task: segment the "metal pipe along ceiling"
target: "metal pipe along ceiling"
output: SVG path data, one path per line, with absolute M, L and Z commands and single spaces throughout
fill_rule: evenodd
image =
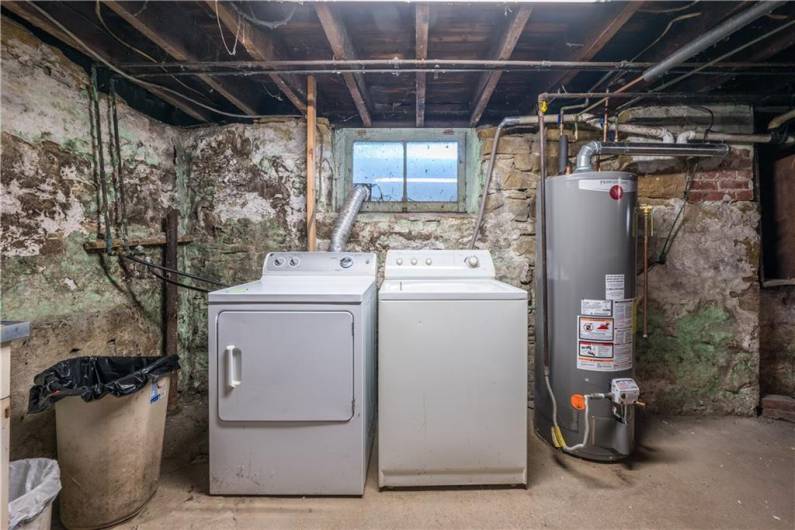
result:
M 651 67 L 644 72 L 641 77 L 647 82 L 656 80 L 675 67 L 680 65 L 686 61 L 759 18 L 787 3 L 783 0 L 759 2 L 741 13 L 727 20 L 690 43 L 684 46 L 656 65 Z
M 591 158 L 599 154 L 618 155 L 641 155 L 687 157 L 705 157 L 726 156 L 729 151 L 729 146 L 724 144 L 693 143 L 689 144 L 651 143 L 612 143 L 592 141 L 583 146 L 578 153 L 576 172 L 592 171 Z

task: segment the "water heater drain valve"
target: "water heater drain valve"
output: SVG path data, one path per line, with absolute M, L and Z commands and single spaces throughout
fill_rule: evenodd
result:
M 640 395 L 640 390 L 636 382 L 631 378 L 619 378 L 611 380 L 611 388 L 610 395 L 613 402 L 617 405 L 633 405 L 638 404 L 638 400 Z

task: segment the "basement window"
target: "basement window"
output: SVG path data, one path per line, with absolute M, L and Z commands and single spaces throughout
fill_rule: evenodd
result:
M 342 201 L 352 185 L 363 184 L 371 188 L 370 198 L 362 208 L 367 211 L 394 212 L 464 212 L 466 187 L 466 131 L 421 129 L 358 130 L 343 130 L 344 162 L 343 172 L 344 180 Z

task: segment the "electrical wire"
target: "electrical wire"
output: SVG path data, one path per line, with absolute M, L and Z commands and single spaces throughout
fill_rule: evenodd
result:
M 27 0 L 29 5 L 82 47 L 92 57 L 103 64 L 115 73 L 128 80 L 145 88 L 154 89 L 172 94 L 199 107 L 220 115 L 235 118 L 244 118 L 249 119 L 268 118 L 272 117 L 271 115 L 251 114 L 243 114 L 224 111 L 198 101 L 176 90 L 160 85 L 135 78 L 114 65 L 107 60 L 68 29 L 54 17 L 31 0 Z
M 652 9 L 648 8 L 644 9 L 639 9 L 638 12 L 657 14 L 662 14 L 678 12 L 686 10 L 698 3 L 701 0 L 695 0 L 690 3 L 684 6 L 680 7 L 665 9 Z
M 167 283 L 183 288 L 204 293 L 208 293 L 211 292 L 207 289 L 201 288 L 175 281 L 167 278 L 151 269 L 147 269 L 151 274 L 157 278 Z
M 227 53 L 231 56 L 235 56 L 236 54 L 237 45 L 239 41 L 239 36 L 241 25 L 240 15 L 238 12 L 237 26 L 235 34 L 235 39 L 231 51 L 226 42 L 219 15 L 218 10 L 218 0 L 215 0 L 215 11 L 217 23 L 223 45 Z
M 247 13 L 241 8 L 237 6 L 235 2 L 229 2 L 229 4 L 241 17 L 254 24 L 265 28 L 269 30 L 273 30 L 287 24 L 293 17 L 298 8 L 298 4 L 294 4 L 292 9 L 288 15 L 282 19 L 274 21 L 268 21 L 262 20 L 254 16 L 252 11 L 252 14 Z
M 674 218 L 670 229 L 656 260 L 656 264 L 664 264 L 674 240 L 684 222 L 679 222 L 680 218 L 683 214 L 688 201 L 689 193 L 691 189 L 698 163 L 697 161 L 692 163 L 688 163 L 688 171 L 687 178 L 683 195 L 683 202 Z
M 155 264 L 143 259 L 136 258 L 135 256 L 124 254 L 119 254 L 120 257 L 148 267 L 164 271 L 169 273 L 174 274 L 224 288 L 228 286 L 227 285 L 217 281 L 205 278 L 181 271 L 160 265 Z
M 150 55 L 125 41 L 114 32 L 110 28 L 106 23 L 101 12 L 101 4 L 100 0 L 96 0 L 95 5 L 95 14 L 106 32 L 114 38 L 118 42 L 139 55 L 156 64 L 160 62 Z M 198 90 L 188 85 L 173 75 L 169 76 L 179 84 L 185 88 L 192 91 L 200 96 L 204 97 L 204 94 Z M 137 17 L 146 7 L 146 3 L 144 6 L 133 16 Z M 161 66 L 161 70 L 165 73 L 168 73 L 167 69 Z

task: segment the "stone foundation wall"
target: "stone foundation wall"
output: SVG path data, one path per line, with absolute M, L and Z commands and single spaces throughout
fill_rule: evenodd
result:
M 31 337 L 13 344 L 11 364 L 12 404 L 12 459 L 54 454 L 54 416 L 52 411 L 35 415 L 26 415 L 28 392 L 34 375 L 62 359 L 84 355 L 158 355 L 160 351 L 160 287 L 148 273 L 120 264 L 118 260 L 85 252 L 83 243 L 98 238 L 98 184 L 93 172 L 87 74 L 57 50 L 40 42 L 27 30 L 3 16 L 2 23 L 2 161 L 1 186 L 2 318 L 31 321 Z M 142 237 L 160 233 L 160 220 L 173 200 L 175 181 L 174 150 L 179 131 L 147 118 L 119 104 L 121 151 L 127 185 L 131 237 Z M 106 118 L 107 102 L 103 97 L 101 114 Z M 110 172 L 109 151 L 104 154 Z M 158 252 L 151 253 L 159 261 Z
M 795 286 L 781 286 L 761 289 L 760 318 L 760 341 L 761 391 L 763 396 L 767 394 L 777 394 L 795 397 Z
M 32 338 L 15 345 L 12 361 L 13 411 L 13 458 L 53 453 L 53 414 L 26 416 L 27 392 L 34 374 L 65 357 L 92 354 L 153 354 L 160 351 L 161 284 L 141 268 L 84 251 L 82 244 L 98 236 L 97 186 L 92 163 L 86 73 L 56 51 L 4 17 L 2 40 L 3 73 L 2 128 L 2 317 L 32 320 Z M 760 362 L 760 310 L 762 306 L 763 352 L 786 352 L 791 338 L 768 338 L 786 327 L 791 296 L 774 297 L 778 308 L 765 312 L 770 298 L 758 288 L 759 237 L 757 204 L 754 198 L 752 150 L 739 147 L 726 160 L 703 162 L 695 169 L 686 202 L 688 172 L 682 162 L 618 159 L 603 163 L 603 169 L 627 169 L 638 173 L 640 202 L 655 205 L 652 256 L 658 255 L 680 208 L 684 205 L 666 261 L 652 267 L 650 275 L 650 338 L 638 340 L 637 375 L 650 408 L 663 412 L 752 414 L 758 402 Z M 305 247 L 305 123 L 297 119 L 275 119 L 252 125 L 211 126 L 188 130 L 175 129 L 142 116 L 121 104 L 119 111 L 131 236 L 157 236 L 168 207 L 180 210 L 180 233 L 192 236 L 194 242 L 179 249 L 180 268 L 230 285 L 258 278 L 265 253 L 274 250 L 297 250 Z M 528 316 L 530 371 L 532 377 L 535 235 L 534 213 L 540 159 L 535 134 L 514 133 L 501 139 L 478 247 L 491 249 L 499 279 L 530 291 Z M 394 214 L 362 213 L 353 227 L 350 249 L 378 252 L 382 262 L 388 248 L 463 248 L 469 243 L 475 217 L 471 214 Z M 207 389 L 206 296 L 180 289 L 179 323 L 181 370 L 180 388 L 187 413 L 170 420 L 181 428 L 176 438 L 187 441 L 200 435 L 207 418 L 187 405 L 200 401 Z M 334 205 L 337 164 L 333 157 L 334 135 L 327 123 L 321 121 L 318 132 L 317 221 L 321 249 L 325 247 L 336 216 Z M 495 130 L 479 129 L 480 159 L 477 171 L 481 186 Z M 792 388 L 785 369 L 762 372 L 775 388 Z M 557 131 L 552 129 L 548 146 L 550 168 L 556 168 Z M 159 249 L 146 251 L 159 262 Z

